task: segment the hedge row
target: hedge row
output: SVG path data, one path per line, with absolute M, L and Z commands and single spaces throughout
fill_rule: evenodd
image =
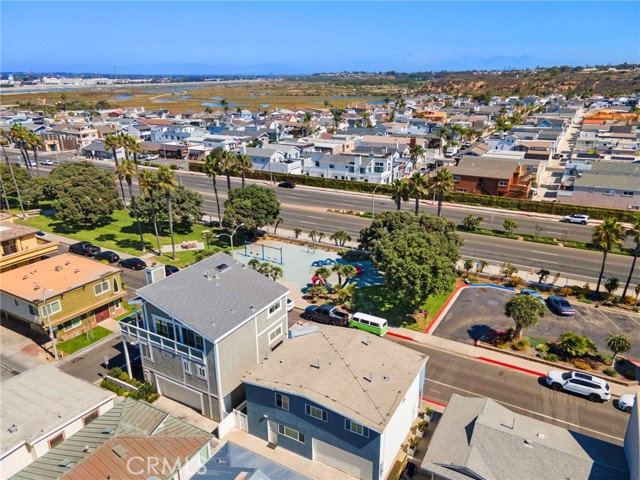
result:
M 597 219 L 614 218 L 619 221 L 630 223 L 637 214 L 635 211 L 578 206 L 546 202 L 540 202 L 502 197 L 483 195 L 475 195 L 466 193 L 452 192 L 445 195 L 445 202 L 490 207 L 512 210 L 559 215 L 568 215 L 578 213 L 588 215 L 592 218 Z M 291 181 L 296 184 L 340 190 L 372 193 L 377 186 L 376 192 L 382 195 L 391 193 L 391 186 L 354 181 L 341 180 L 302 175 L 274 173 L 273 178 L 275 182 Z M 269 172 L 259 171 L 252 171 L 245 176 L 249 178 L 263 180 L 270 180 L 271 176 Z M 203 165 L 199 163 L 189 162 L 189 170 L 202 173 Z

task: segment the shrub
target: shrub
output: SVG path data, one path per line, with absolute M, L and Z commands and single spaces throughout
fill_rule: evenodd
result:
M 617 376 L 617 372 L 614 370 L 610 368 L 606 368 L 608 369 L 603 370 L 603 373 L 608 376 L 613 378 Z
M 550 362 L 552 362 L 554 363 L 559 361 L 559 359 L 558 355 L 554 353 L 550 353 L 545 356 L 544 359 Z
M 178 166 L 174 164 L 172 164 L 168 166 L 171 168 L 169 169 L 174 170 L 178 170 Z
M 516 276 L 514 276 L 510 278 L 510 286 L 516 288 L 524 282 L 524 278 L 523 280 L 522 277 Z
M 523 338 L 513 343 L 513 348 L 519 351 L 523 351 L 529 348 L 530 344 L 527 338 Z
M 557 347 L 559 353 L 568 358 L 578 357 L 582 357 L 590 353 L 596 352 L 597 348 L 594 342 L 586 335 L 582 336 L 569 331 L 560 335 Z
M 122 372 L 117 378 L 122 381 L 127 382 L 129 382 L 129 376 L 127 372 Z
M 548 344 L 544 343 L 543 343 L 536 345 L 536 350 L 542 354 L 547 354 L 549 350 L 549 348 Z
M 495 343 L 495 347 L 499 349 L 506 349 L 507 347 L 507 343 L 503 341 L 498 341 Z
M 423 421 L 418 422 L 417 426 L 417 430 L 420 430 L 425 431 L 428 426 L 429 422 L 425 420 L 421 420 Z
M 596 360 L 601 363 L 607 365 L 611 365 L 612 356 L 605 353 L 598 352 L 595 355 Z
M 121 374 L 122 376 L 123 371 L 121 368 L 117 367 L 116 367 L 109 370 L 109 375 L 115 378 L 119 378 Z
M 566 297 L 573 294 L 573 292 L 572 288 L 568 287 L 564 287 L 560 289 L 560 295 Z
M 629 367 L 622 370 L 622 375 L 625 379 L 635 381 L 636 379 L 636 374 L 635 367 Z
M 591 366 L 585 361 L 581 359 L 573 359 L 570 363 L 576 367 L 576 368 L 587 371 L 591 370 Z

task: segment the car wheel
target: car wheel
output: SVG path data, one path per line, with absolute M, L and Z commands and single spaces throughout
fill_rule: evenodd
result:
M 631 413 L 632 411 L 632 407 L 628 406 L 623 410 L 627 413 Z
M 558 383 L 553 383 L 551 386 L 552 390 L 557 391 L 561 391 L 562 389 L 562 385 Z
M 588 223 L 586 221 L 582 221 L 581 223 L 582 225 L 586 225 Z
M 330 322 L 329 320 L 329 325 L 334 326 L 336 325 L 336 322 L 332 320 Z
M 596 394 L 592 393 L 593 394 L 590 394 L 588 398 L 589 398 L 590 401 L 596 403 L 594 402 L 599 402 L 601 401 L 600 397 Z

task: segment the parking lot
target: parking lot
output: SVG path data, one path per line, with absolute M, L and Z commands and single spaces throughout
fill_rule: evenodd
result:
M 504 330 L 515 325 L 513 321 L 504 315 L 504 305 L 514 293 L 509 291 L 487 287 L 464 288 L 458 297 L 435 330 L 434 335 L 460 342 L 469 343 L 490 332 Z M 540 337 L 553 340 L 566 331 L 571 331 L 581 335 L 586 335 L 594 341 L 601 352 L 611 353 L 605 344 L 608 334 L 624 334 L 631 340 L 632 350 L 626 354 L 632 358 L 640 358 L 640 315 L 614 311 L 608 308 L 597 308 L 572 302 L 577 314 L 572 317 L 559 317 L 547 309 L 547 313 L 538 324 L 525 330 L 525 335 L 532 337 Z

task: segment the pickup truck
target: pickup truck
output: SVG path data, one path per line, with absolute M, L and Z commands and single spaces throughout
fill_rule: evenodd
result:
M 307 307 L 301 316 L 306 319 L 325 324 L 343 326 L 348 326 L 350 321 L 349 314 L 338 309 L 332 305 L 324 305 L 320 306 L 312 305 Z
M 79 242 L 69 246 L 69 252 L 89 257 L 93 257 L 94 256 L 101 251 L 100 247 L 95 246 L 90 242 Z

